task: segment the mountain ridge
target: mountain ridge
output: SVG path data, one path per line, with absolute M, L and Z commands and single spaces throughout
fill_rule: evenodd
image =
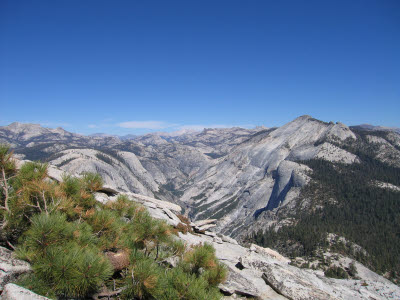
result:
M 400 135 L 393 131 L 349 127 L 343 123 L 324 122 L 307 115 L 303 115 L 278 128 L 218 128 L 174 136 L 165 136 L 161 134 L 149 134 L 126 140 L 108 136 L 90 137 L 66 133 L 60 130 L 46 130 L 34 125 L 30 133 L 28 125 L 10 126 L 17 129 L 14 133 L 8 127 L 0 127 L 0 142 L 10 143 L 16 154 L 23 158 L 44 160 L 72 174 L 78 174 L 89 171 L 99 173 L 106 183 L 123 192 L 132 192 L 178 204 L 184 208 L 185 214 L 193 220 L 204 219 L 218 219 L 217 226 L 212 230 L 244 240 L 255 232 L 269 228 L 295 225 L 297 221 L 292 217 L 300 212 L 309 214 L 319 207 L 326 207 L 313 194 L 309 200 L 303 193 L 318 180 L 315 176 L 315 162 L 320 161 L 344 172 L 356 172 L 378 163 L 400 169 Z M 367 183 L 364 178 L 363 185 L 390 189 L 395 193 L 400 185 L 388 178 L 378 177 Z M 333 204 L 336 196 L 332 194 Z

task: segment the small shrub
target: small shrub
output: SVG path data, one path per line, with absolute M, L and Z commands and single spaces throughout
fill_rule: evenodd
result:
M 191 223 L 189 219 L 186 217 L 180 214 L 179 214 L 176 216 L 180 219 L 181 223 L 180 223 L 176 226 L 176 230 L 177 232 L 181 232 L 185 234 L 188 232 L 191 233 L 193 233 L 193 230 L 191 225 L 189 224 Z
M 87 192 L 93 193 L 98 191 L 102 188 L 103 184 L 103 181 L 100 175 L 98 174 L 86 172 L 84 174 L 83 172 L 82 182 L 84 187 Z
M 49 287 L 58 295 L 62 297 L 76 297 L 81 298 L 95 293 L 104 281 L 108 279 L 113 274 L 113 269 L 110 263 L 105 257 L 95 250 L 79 247 L 77 244 L 69 243 L 62 246 L 54 247 L 50 248 L 46 256 L 40 259 L 33 265 L 33 269 L 37 277 L 43 281 L 48 283 Z
M 57 297 L 56 293 L 50 288 L 49 287 L 48 283 L 39 278 L 38 277 L 35 273 L 27 273 L 29 274 L 24 274 L 17 279 L 16 284 L 34 292 L 40 295 L 42 295 L 51 299 L 56 299 Z
M 349 266 L 348 274 L 352 277 L 354 277 L 352 278 L 356 277 L 358 272 L 356 267 L 353 261 Z
M 172 255 L 178 256 L 182 256 L 184 253 L 186 248 L 184 242 L 180 240 L 172 240 L 169 245 L 170 249 L 171 249 Z
M 123 238 L 126 231 L 126 225 L 116 213 L 112 211 L 108 210 L 98 210 L 93 213 L 88 219 L 87 217 L 87 222 L 92 228 L 94 235 L 99 239 L 99 243 L 102 250 L 109 250 L 118 249 L 124 246 L 124 242 Z
M 62 177 L 63 181 L 60 184 L 60 186 L 66 195 L 66 196 L 71 198 L 76 199 L 80 197 L 80 192 L 82 188 L 82 184 L 80 179 L 76 177 L 74 177 L 70 175 L 66 175 Z
M 194 274 L 188 273 L 180 267 L 178 267 L 171 270 L 167 273 L 166 282 L 167 284 L 164 292 L 160 299 L 166 299 L 199 300 L 209 299 L 211 300 L 222 299 L 221 295 L 216 287 L 210 286 L 208 282 L 202 277 L 198 277 Z
M 32 182 L 37 182 L 42 181 L 46 178 L 48 174 L 47 171 L 48 165 L 37 162 L 25 162 L 21 167 L 16 178 L 16 185 L 20 188 L 24 186 L 26 184 Z
M 207 280 L 208 284 L 211 286 L 216 286 L 220 283 L 225 281 L 227 276 L 227 270 L 225 266 L 221 263 L 217 262 L 215 267 L 207 269 L 203 274 L 202 272 L 202 277 Z
M 175 226 L 174 234 L 175 233 L 176 235 L 179 231 L 180 232 L 184 234 L 189 233 L 187 232 L 191 232 L 190 230 L 192 229 L 190 225 L 189 228 L 186 224 L 182 223 L 177 223 L 179 224 Z
M 215 250 L 211 244 L 205 243 L 206 244 L 195 245 L 191 250 L 186 253 L 184 257 L 185 267 L 189 272 L 193 274 L 200 275 L 200 269 L 209 270 L 216 267 L 218 263 L 215 254 Z
M 348 276 L 347 272 L 343 269 L 337 266 L 333 266 L 329 268 L 324 272 L 324 274 L 327 278 L 328 277 L 340 279 L 347 279 L 348 277 Z
M 17 257 L 30 261 L 34 272 L 34 276 L 38 279 L 38 284 L 34 287 L 41 291 L 44 283 L 51 292 L 61 297 L 84 297 L 96 291 L 104 281 L 111 276 L 113 270 L 111 264 L 99 250 L 96 246 L 91 228 L 86 224 L 79 224 L 67 222 L 65 215 L 60 213 L 44 214 L 33 216 L 31 228 L 22 236 L 21 244 L 17 249 Z
M 129 270 L 125 280 L 125 285 L 126 289 L 122 293 L 123 299 L 147 299 L 158 298 L 158 296 L 162 294 L 163 289 L 162 276 L 162 270 L 153 260 L 149 259 L 142 259 L 137 261 Z
M 66 221 L 66 216 L 58 213 L 48 215 L 44 214 L 35 215 L 32 219 L 32 224 L 29 230 L 25 232 L 20 242 L 21 246 L 17 250 L 17 256 L 21 259 L 27 260 L 34 263 L 39 257 L 46 255 L 48 248 L 54 245 L 57 245 L 73 239 L 74 226 Z

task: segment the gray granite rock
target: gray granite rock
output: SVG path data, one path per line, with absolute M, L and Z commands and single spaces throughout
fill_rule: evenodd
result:
M 107 194 L 99 192 L 96 192 L 95 194 L 94 192 L 94 196 L 96 200 L 97 201 L 104 204 L 108 202 L 110 199 Z
M 123 193 L 125 194 L 134 201 L 137 201 L 142 203 L 149 202 L 155 204 L 157 207 L 162 208 L 166 208 L 177 213 L 180 213 L 182 209 L 179 205 L 169 202 L 160 200 L 150 197 L 134 193 Z
M 218 219 L 208 219 L 204 220 L 198 220 L 194 222 L 195 226 L 200 227 L 201 227 L 208 224 L 215 224 L 217 220 Z
M 49 298 L 41 296 L 29 290 L 14 284 L 11 284 L 11 283 L 6 285 L 2 294 L 1 297 L 2 300 L 50 300 Z
M 217 234 L 217 236 L 219 236 L 222 240 L 222 241 L 233 244 L 238 245 L 238 242 L 234 239 L 228 236 L 221 234 Z
M 200 231 L 205 231 L 211 228 L 213 228 L 217 226 L 216 224 L 205 224 L 207 225 L 199 226 L 196 228 Z
M 171 219 L 174 221 L 179 223 L 180 222 L 182 221 L 173 213 L 172 212 L 172 211 L 165 207 L 164 206 L 163 210 L 166 215 Z
M 213 242 L 220 244 L 223 244 L 223 242 L 221 238 L 217 236 L 213 238 Z
M 31 267 L 27 262 L 17 259 L 13 256 L 13 252 L 5 248 L 0 247 L 0 291 L 2 291 L 4 286 L 8 283 L 16 279 L 20 275 L 31 271 Z

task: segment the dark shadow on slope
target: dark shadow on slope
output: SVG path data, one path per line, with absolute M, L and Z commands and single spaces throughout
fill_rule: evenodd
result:
M 286 197 L 287 194 L 293 185 L 293 175 L 291 175 L 290 179 L 282 191 L 279 194 L 279 176 L 277 177 L 270 197 L 268 203 L 266 207 L 259 209 L 255 211 L 254 216 L 257 219 L 260 214 L 264 211 L 272 210 L 280 205 L 281 201 L 282 203 Z

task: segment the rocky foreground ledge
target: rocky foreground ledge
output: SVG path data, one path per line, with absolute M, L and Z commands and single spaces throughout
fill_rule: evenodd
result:
M 353 261 L 357 269 L 359 279 L 334 279 L 325 277 L 323 272 L 291 266 L 289 259 L 268 248 L 252 245 L 248 248 L 239 245 L 237 241 L 229 237 L 209 231 L 215 226 L 216 220 L 203 220 L 192 223 L 182 223 L 180 213 L 182 208 L 175 204 L 132 193 L 125 193 L 131 200 L 142 204 L 147 208 L 152 217 L 164 220 L 172 226 L 186 228 L 185 233 L 179 232 L 179 236 L 188 246 L 206 242 L 214 246 L 217 258 L 228 267 L 229 274 L 225 283 L 218 286 L 227 299 L 247 298 L 260 299 L 290 299 L 294 300 L 313 299 L 400 299 L 400 287 L 368 269 L 360 263 Z M 23 261 L 15 259 L 11 250 L 0 247 L 0 290 L 1 294 L 0 299 L 7 300 L 26 299 L 43 300 L 48 298 L 40 296 L 28 290 L 11 283 L 21 274 L 31 271 L 29 264 Z M 95 195 L 97 200 L 104 203 L 115 200 L 120 192 L 112 188 L 106 186 Z M 61 180 L 61 175 L 58 169 L 49 167 L 49 177 L 55 180 Z M 175 263 L 171 261 L 171 266 Z

